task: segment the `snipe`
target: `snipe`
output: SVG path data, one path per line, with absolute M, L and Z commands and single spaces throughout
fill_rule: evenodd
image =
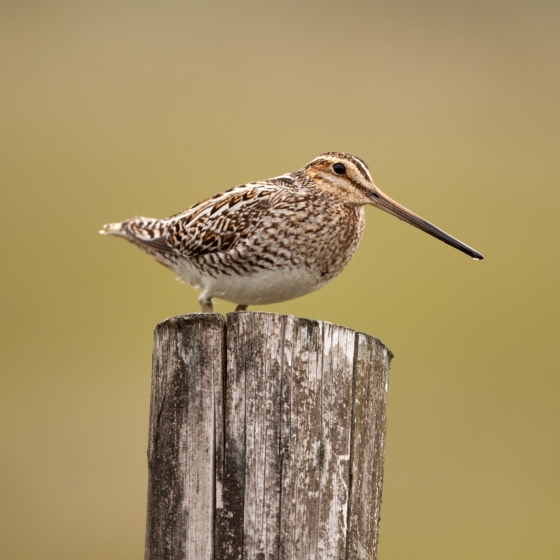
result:
M 212 312 L 212 298 L 217 297 L 238 304 L 237 310 L 245 310 L 250 304 L 266 304 L 289 300 L 312 292 L 324 286 L 343 270 L 355 252 L 361 239 L 365 224 L 364 206 L 370 204 L 422 230 L 478 260 L 484 256 L 391 199 L 376 187 L 366 164 L 357 157 L 339 152 L 327 152 L 314 159 L 300 170 L 267 180 L 241 185 L 215 195 L 192 206 L 183 212 L 162 220 L 141 217 L 106 225 L 100 233 L 124 237 L 170 268 L 183 280 L 201 291 L 199 301 L 203 312 Z

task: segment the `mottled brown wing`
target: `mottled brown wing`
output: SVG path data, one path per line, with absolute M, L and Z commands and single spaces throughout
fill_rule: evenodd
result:
M 142 243 L 158 251 L 177 254 L 186 257 L 190 257 L 230 250 L 257 225 L 261 215 L 271 203 L 271 198 L 278 188 L 263 182 L 243 185 L 218 194 L 191 207 L 184 212 L 161 222 L 163 235 L 148 239 L 141 239 Z

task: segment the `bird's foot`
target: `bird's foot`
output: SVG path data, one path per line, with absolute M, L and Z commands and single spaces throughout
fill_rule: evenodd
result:
M 248 307 L 248 305 L 244 304 L 238 304 L 235 309 L 235 312 L 240 312 L 247 311 Z
M 213 313 L 213 303 L 211 298 L 209 299 L 199 299 L 199 301 L 201 308 L 201 312 L 204 313 Z

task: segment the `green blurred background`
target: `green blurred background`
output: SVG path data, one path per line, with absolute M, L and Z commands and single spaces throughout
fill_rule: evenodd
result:
M 127 243 L 97 235 L 102 224 L 138 215 L 165 217 L 225 188 L 295 170 L 324 150 L 343 150 L 365 158 L 380 189 L 483 253 L 487 259 L 479 263 L 384 213 L 368 208 L 365 239 L 347 270 L 326 289 L 301 299 L 262 309 L 332 321 L 379 336 L 395 353 L 391 376 L 380 560 L 560 558 L 560 386 L 558 345 L 560 266 L 560 5 L 559 1 L 193 2 L 135 0 L 103 2 L 0 2 L 0 54 L 2 307 L 0 413 L 0 557 L 8 559 L 133 559 L 142 558 L 147 480 L 146 456 L 153 326 L 166 317 L 198 310 L 195 290 L 174 281 L 173 274 Z M 224 314 L 234 307 L 218 300 L 217 310 Z

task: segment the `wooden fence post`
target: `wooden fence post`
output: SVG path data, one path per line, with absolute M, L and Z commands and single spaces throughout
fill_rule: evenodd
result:
M 171 318 L 158 325 L 155 334 L 148 456 L 149 480 L 145 560 L 372 560 L 376 559 L 382 486 L 388 380 L 391 352 L 376 338 L 328 323 L 261 312 L 228 313 L 227 319 L 217 314 L 195 314 Z

